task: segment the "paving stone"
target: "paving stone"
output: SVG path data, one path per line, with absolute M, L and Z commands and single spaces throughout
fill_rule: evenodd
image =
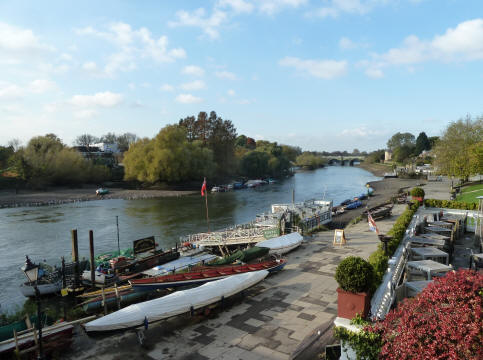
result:
M 305 313 L 301 313 L 296 317 L 306 320 L 311 321 L 317 317 L 314 315 L 309 314 Z

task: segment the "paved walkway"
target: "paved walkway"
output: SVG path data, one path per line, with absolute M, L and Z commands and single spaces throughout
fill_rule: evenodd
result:
M 336 267 L 343 258 L 352 255 L 366 257 L 377 248 L 379 241 L 375 233 L 369 231 L 366 220 L 346 228 L 347 245 L 338 248 L 332 245 L 333 231 L 322 232 L 312 237 L 306 238 L 302 246 L 288 255 L 288 263 L 284 270 L 269 277 L 249 291 L 242 300 L 239 296 L 224 311 L 216 310 L 206 316 L 182 317 L 152 325 L 146 333 L 146 344 L 144 348 L 138 344 L 135 332 L 130 331 L 115 335 L 97 337 L 77 336 L 70 357 L 77 359 L 228 359 L 291 359 L 300 354 L 299 358 L 314 358 L 314 354 L 308 355 L 303 349 L 318 341 L 320 335 L 327 334 L 337 313 L 337 284 L 334 278 Z M 394 208 L 392 217 L 378 222 L 378 226 L 381 232 L 388 232 L 398 215 L 404 210 L 404 206 L 399 205 Z

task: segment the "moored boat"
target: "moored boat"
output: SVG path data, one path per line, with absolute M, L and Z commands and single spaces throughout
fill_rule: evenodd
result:
M 195 288 L 176 292 L 160 298 L 129 306 L 125 308 L 85 324 L 84 327 L 87 332 L 94 332 L 118 330 L 142 326 L 146 324 L 165 319 L 207 306 L 239 293 L 263 280 L 270 273 L 264 270 L 242 274 L 234 275 L 229 278 L 211 282 Z
M 279 259 L 277 260 L 272 260 L 251 264 L 213 267 L 200 267 L 195 271 L 184 273 L 168 275 L 139 279 L 134 279 L 129 281 L 134 290 L 143 290 L 141 291 L 169 288 L 192 285 L 197 285 L 221 279 L 238 274 L 263 270 L 271 272 L 280 271 L 286 264 L 286 259 Z
M 262 241 L 256 244 L 257 247 L 266 247 L 270 249 L 270 253 L 284 254 L 292 250 L 301 245 L 304 237 L 297 232 L 292 233 L 267 240 Z

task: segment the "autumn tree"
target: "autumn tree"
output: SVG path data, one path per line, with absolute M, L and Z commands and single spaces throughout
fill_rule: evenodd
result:
M 477 167 L 474 163 L 479 161 L 478 153 L 480 148 L 478 144 L 483 141 L 483 117 L 479 117 L 474 120 L 468 115 L 465 119 L 461 119 L 455 122 L 450 123 L 443 134 L 440 138 L 434 150 L 436 155 L 435 162 L 440 172 L 447 175 L 451 175 L 466 179 L 471 175 L 477 172 Z

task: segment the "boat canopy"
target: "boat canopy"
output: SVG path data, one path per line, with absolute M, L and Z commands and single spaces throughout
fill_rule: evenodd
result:
M 144 325 L 146 319 L 148 323 L 154 322 L 184 313 L 189 312 L 191 308 L 196 309 L 206 306 L 221 300 L 222 297 L 228 297 L 238 293 L 250 287 L 263 280 L 270 273 L 266 270 L 234 275 L 227 278 L 207 283 L 198 287 L 173 293 L 169 295 L 156 299 L 132 305 L 85 324 L 84 326 L 86 331 L 91 332 L 110 331 L 130 328 Z
M 274 251 L 287 248 L 293 248 L 301 244 L 304 237 L 297 232 L 293 232 L 293 233 L 262 241 L 256 244 L 257 247 L 266 247 Z

